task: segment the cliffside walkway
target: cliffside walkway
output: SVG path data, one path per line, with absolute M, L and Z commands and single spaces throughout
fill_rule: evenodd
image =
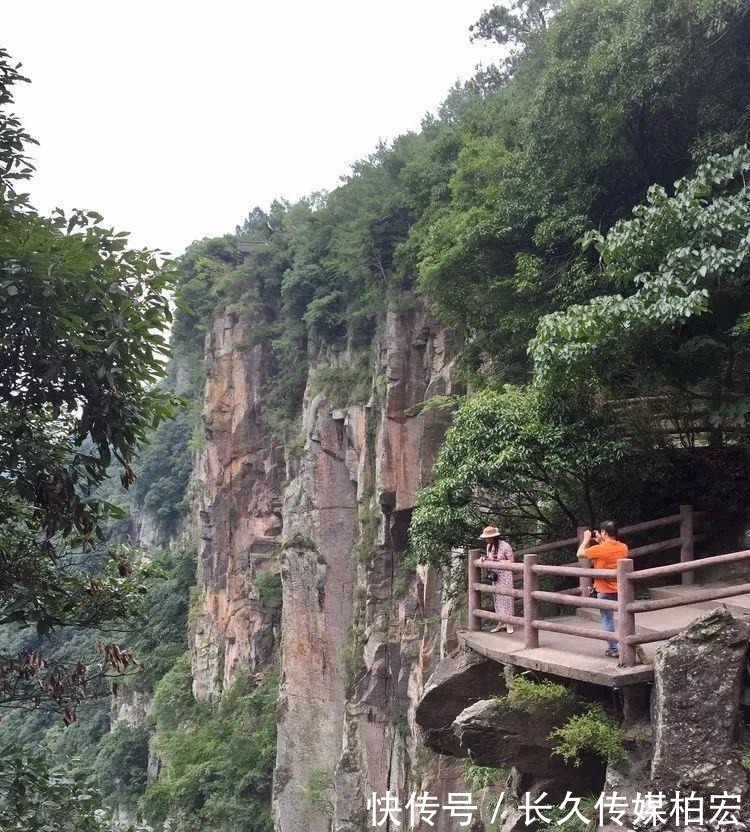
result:
M 493 660 L 564 677 L 616 688 L 653 680 L 652 658 L 659 646 L 711 607 L 725 605 L 737 615 L 750 617 L 750 583 L 725 580 L 694 586 L 694 573 L 710 566 L 750 562 L 750 550 L 699 559 L 693 557 L 693 544 L 709 535 L 694 535 L 694 520 L 706 517 L 683 505 L 679 514 L 628 527 L 622 531 L 629 536 L 679 523 L 681 536 L 630 549 L 630 557 L 619 561 L 617 570 L 593 570 L 588 559 L 561 565 L 538 565 L 537 553 L 577 547 L 579 538 L 559 541 L 516 553 L 524 563 L 489 562 L 481 549 L 469 552 L 469 630 L 458 635 L 463 644 Z M 524 601 L 523 616 L 506 616 L 480 608 L 482 595 L 504 594 Z M 523 578 L 521 588 L 503 589 L 481 581 L 481 568 L 506 569 Z M 681 561 L 664 566 L 635 570 L 635 559 L 645 554 L 679 548 Z M 617 578 L 620 591 L 616 602 L 588 597 L 593 577 Z M 540 576 L 568 577 L 579 582 L 577 586 L 554 592 L 539 590 Z M 539 601 L 574 609 L 575 614 L 540 617 Z M 599 610 L 603 608 L 615 611 L 615 634 L 606 634 L 600 629 Z M 514 634 L 481 632 L 483 619 L 514 625 Z M 620 643 L 620 661 L 604 656 L 604 643 L 607 637 Z M 648 586 L 654 580 L 674 582 L 659 586 Z

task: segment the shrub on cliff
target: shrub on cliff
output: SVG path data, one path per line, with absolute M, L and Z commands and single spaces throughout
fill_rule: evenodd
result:
M 512 680 L 507 694 L 498 698 L 502 705 L 515 710 L 521 710 L 531 715 L 540 711 L 555 711 L 559 709 L 576 705 L 580 700 L 572 689 L 563 684 L 547 680 L 537 681 L 524 675 L 516 675 Z
M 127 805 L 144 791 L 146 784 L 149 736 L 145 726 L 133 726 L 121 724 L 102 739 L 96 761 L 94 766 L 103 795 L 119 805 Z
M 604 710 L 601 705 L 593 705 L 584 713 L 570 717 L 565 723 L 549 735 L 555 747 L 553 751 L 575 766 L 581 765 L 581 752 L 590 752 L 598 756 L 601 760 L 621 769 L 627 765 L 628 759 L 622 743 L 622 729 L 620 724 Z
M 271 673 L 255 688 L 247 675 L 239 675 L 217 704 L 211 706 L 195 702 L 192 696 L 189 656 L 185 655 L 157 686 L 154 704 L 155 731 L 154 746 L 164 765 L 160 780 L 149 785 L 141 801 L 142 814 L 153 824 L 161 824 L 169 816 L 175 832 L 206 830 L 213 832 L 272 832 L 270 801 L 272 774 L 276 756 L 276 703 L 279 680 Z

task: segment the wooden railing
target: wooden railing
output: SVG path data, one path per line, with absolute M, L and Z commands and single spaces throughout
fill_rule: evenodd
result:
M 681 505 L 679 513 L 624 527 L 620 531 L 620 536 L 627 537 L 674 525 L 679 525 L 679 536 L 670 538 L 630 549 L 629 555 L 631 558 L 662 551 L 680 548 L 680 561 L 684 563 L 692 560 L 694 556 L 694 545 L 708 538 L 708 534 L 695 534 L 694 522 L 708 517 L 708 512 L 696 512 L 691 505 Z M 579 527 L 577 537 L 565 539 L 516 551 L 516 556 L 522 556 L 528 553 L 541 553 L 574 547 L 577 549 L 587 527 Z M 591 586 L 593 576 L 580 576 L 578 593 L 586 594 Z M 693 582 L 693 573 L 685 573 L 682 577 L 682 583 L 687 585 Z M 580 568 L 591 568 L 591 562 L 586 558 L 578 558 Z
M 691 506 L 682 506 L 679 514 L 650 521 L 625 528 L 621 531 L 627 535 L 676 524 L 680 524 L 680 537 L 649 544 L 630 550 L 629 557 L 618 560 L 616 569 L 592 569 L 590 560 L 582 558 L 587 564 L 542 565 L 538 563 L 538 553 L 578 545 L 579 538 L 540 545 L 535 551 L 521 550 L 515 553 L 516 557 L 523 556 L 523 562 L 494 561 L 486 559 L 482 550 L 471 550 L 468 559 L 468 590 L 469 630 L 480 631 L 482 619 L 523 627 L 524 643 L 527 648 L 539 647 L 539 631 L 547 631 L 619 643 L 620 666 L 636 665 L 635 645 L 667 639 L 681 631 L 681 627 L 639 634 L 635 630 L 635 614 L 735 596 L 750 592 L 750 582 L 731 587 L 699 589 L 682 593 L 675 597 L 653 600 L 635 600 L 635 584 L 652 579 L 681 575 L 684 584 L 692 585 L 695 571 L 709 566 L 750 560 L 750 550 L 694 560 L 693 543 L 707 535 L 694 535 L 693 521 L 706 514 L 693 511 Z M 541 601 L 569 606 L 612 610 L 617 616 L 617 632 L 576 627 L 538 617 L 538 605 Z M 481 593 L 497 594 L 523 600 L 523 616 L 507 615 L 481 609 Z M 633 557 L 678 547 L 680 551 L 680 563 L 634 571 Z M 481 568 L 522 574 L 522 588 L 502 588 L 481 581 Z M 540 590 L 538 586 L 539 576 L 579 578 L 578 596 L 568 591 L 553 592 Z M 588 589 L 594 578 L 616 580 L 618 585 L 618 600 L 591 598 Z

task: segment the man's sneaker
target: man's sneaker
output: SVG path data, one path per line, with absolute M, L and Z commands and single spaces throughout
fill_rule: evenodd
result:
M 615 658 L 619 658 L 619 650 L 609 648 L 605 650 L 605 655 L 609 657 Z

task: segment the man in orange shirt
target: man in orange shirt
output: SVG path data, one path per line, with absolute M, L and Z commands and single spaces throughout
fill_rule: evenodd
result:
M 628 557 L 628 547 L 618 539 L 618 526 L 612 521 L 606 521 L 600 524 L 599 529 L 594 532 L 595 540 L 595 545 L 591 545 L 592 532 L 588 529 L 584 532 L 582 541 L 577 552 L 578 557 L 586 557 L 593 561 L 593 568 L 598 569 L 616 569 L 617 560 Z M 617 584 L 616 580 L 598 578 L 593 581 L 597 597 L 601 599 L 617 600 Z M 614 611 L 610 609 L 600 609 L 603 629 L 608 632 L 614 632 Z M 619 658 L 619 650 L 617 642 L 608 641 L 608 647 L 605 652 L 607 656 Z

